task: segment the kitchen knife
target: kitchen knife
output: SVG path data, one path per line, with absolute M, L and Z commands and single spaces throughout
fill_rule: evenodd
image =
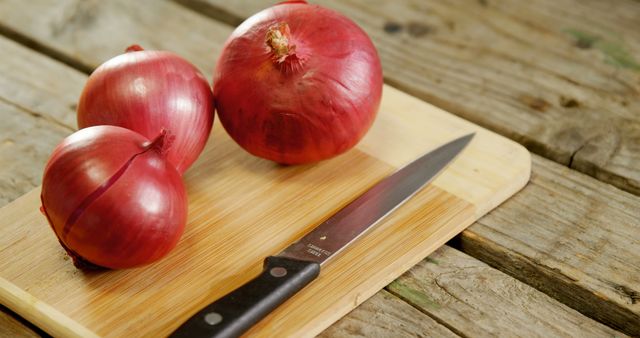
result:
M 318 276 L 323 266 L 350 244 L 434 179 L 466 146 L 475 134 L 470 134 L 452 141 L 422 156 L 385 178 L 319 225 L 313 230 L 278 254 L 265 259 L 263 272 L 257 277 L 202 309 L 179 327 L 170 337 L 236 337 L 245 332 L 256 323 Z

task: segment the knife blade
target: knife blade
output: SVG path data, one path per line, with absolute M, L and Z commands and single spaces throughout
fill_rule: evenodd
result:
M 320 224 L 310 232 L 275 256 L 270 256 L 265 259 L 263 272 L 255 278 L 207 306 L 195 314 L 172 333 L 171 337 L 212 337 L 221 338 L 236 337 L 245 332 L 285 301 L 318 277 L 323 266 L 350 244 L 356 240 L 433 180 L 470 142 L 475 134 L 469 134 L 452 141 L 420 157 L 383 179 L 361 195 Z

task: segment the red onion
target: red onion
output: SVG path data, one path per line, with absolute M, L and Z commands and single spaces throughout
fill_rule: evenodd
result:
M 128 268 L 153 262 L 168 253 L 177 243 L 183 231 L 187 214 L 187 198 L 181 175 L 166 159 L 164 154 L 170 145 L 170 138 L 164 131 L 152 141 L 130 130 L 113 126 L 97 126 L 80 130 L 65 139 L 56 147 L 45 168 L 41 194 L 42 210 L 61 243 L 79 268 L 97 267 L 116 268 Z
M 226 42 L 214 75 L 214 96 L 220 121 L 234 140 L 252 154 L 278 162 L 288 164 L 306 163 L 330 158 L 351 148 L 364 136 L 374 120 L 382 94 L 382 70 L 376 50 L 366 33 L 349 19 L 331 10 L 301 1 L 293 1 L 279 4 L 255 14 L 239 26 Z
M 80 128 L 106 124 L 124 127 L 137 132 L 150 139 L 156 136 L 159 130 L 165 128 L 176 138 L 166 157 L 181 174 L 195 161 L 203 149 L 211 131 L 214 111 L 211 89 L 207 81 L 197 69 L 187 61 L 172 53 L 164 51 L 144 51 L 139 46 L 135 45 L 128 48 L 126 53 L 118 56 L 104 63 L 91 74 L 81 96 L 77 111 L 78 124 Z

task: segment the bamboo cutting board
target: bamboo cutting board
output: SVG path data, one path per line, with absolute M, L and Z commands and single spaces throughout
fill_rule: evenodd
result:
M 166 336 L 197 310 L 260 273 L 263 258 L 280 251 L 396 168 L 450 140 L 473 131 L 477 134 L 468 147 L 441 176 L 323 269 L 319 278 L 252 329 L 247 335 L 268 337 L 311 336 L 319 333 L 525 185 L 530 175 L 530 156 L 524 147 L 385 85 L 380 113 L 372 129 L 356 148 L 334 159 L 311 165 L 286 167 L 253 157 L 238 147 L 217 122 L 205 152 L 185 177 L 189 198 L 189 221 L 179 245 L 163 260 L 145 267 L 126 270 L 84 273 L 75 269 L 39 210 L 39 189 L 35 189 L 0 210 L 0 299 L 3 304 L 55 336 Z

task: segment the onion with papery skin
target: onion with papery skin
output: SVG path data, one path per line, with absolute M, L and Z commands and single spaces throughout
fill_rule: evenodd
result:
M 56 147 L 45 168 L 41 194 L 42 210 L 62 245 L 67 251 L 78 268 L 128 268 L 150 263 L 164 256 L 175 246 L 183 232 L 187 214 L 187 197 L 180 173 L 165 158 L 166 152 L 171 146 L 171 136 L 163 131 L 151 141 L 139 134 L 124 128 L 112 126 L 97 126 L 80 130 L 65 139 Z
M 167 157 L 180 173 L 184 173 L 197 158 L 202 151 L 209 136 L 213 122 L 214 110 L 211 88 L 205 78 L 191 63 L 172 53 L 164 51 L 145 51 L 135 45 L 128 48 L 126 53 L 113 58 L 100 66 L 90 76 L 80 98 L 77 110 L 78 127 L 82 128 L 98 125 L 116 125 L 135 131 L 150 139 L 156 136 L 159 130 L 165 128 L 176 137 Z
M 258 13 L 248 19 L 235 30 L 227 41 L 218 62 L 214 76 L 214 97 L 219 118 L 225 129 L 235 141 L 252 154 L 284 164 L 294 164 L 312 162 L 330 158 L 351 148 L 363 137 L 374 121 L 382 93 L 382 70 L 376 50 L 366 33 L 349 19 L 331 10 L 300 1 L 279 4 Z

